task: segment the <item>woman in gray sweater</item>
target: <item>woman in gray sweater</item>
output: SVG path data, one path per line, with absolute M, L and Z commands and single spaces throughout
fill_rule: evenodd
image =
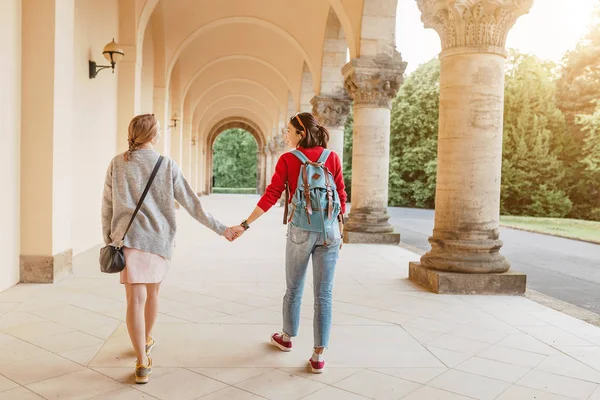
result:
M 200 201 L 176 164 L 170 158 L 165 158 L 144 201 L 123 242 L 126 267 L 120 274 L 120 282 L 125 285 L 127 304 L 126 324 L 137 358 L 135 377 L 136 383 L 147 383 L 152 370 L 152 360 L 148 357 L 155 343 L 152 334 L 152 329 L 157 317 L 159 288 L 169 269 L 173 241 L 176 229 L 175 199 L 195 219 L 231 242 L 244 230 L 239 226 L 228 228 L 204 211 Z M 102 205 L 102 225 L 105 244 L 119 244 L 144 189 L 160 155 L 152 147 L 160 138 L 158 121 L 153 114 L 135 116 L 130 123 L 128 131 L 129 150 L 113 159 L 108 168 L 105 181 Z

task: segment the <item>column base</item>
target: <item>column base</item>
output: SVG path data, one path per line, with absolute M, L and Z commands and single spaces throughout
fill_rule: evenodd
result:
M 40 256 L 20 255 L 20 283 L 55 283 L 66 276 L 71 275 L 73 271 L 73 251 L 70 249 L 52 256 Z
M 398 245 L 400 242 L 400 233 L 379 233 L 357 232 L 352 232 L 344 231 L 344 243 L 355 244 L 385 244 Z
M 429 269 L 416 262 L 409 262 L 409 279 L 420 284 L 436 294 L 475 294 L 498 295 L 521 295 L 525 293 L 526 289 L 526 275 L 522 273 L 509 271 L 502 273 L 466 273 L 446 272 Z

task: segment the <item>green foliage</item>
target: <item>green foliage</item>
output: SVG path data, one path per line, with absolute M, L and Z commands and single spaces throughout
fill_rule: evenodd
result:
M 248 188 L 226 188 L 217 187 L 213 188 L 213 193 L 216 194 L 256 194 L 256 187 Z
M 600 2 L 594 13 L 590 31 L 578 44 L 575 49 L 565 54 L 560 78 L 557 83 L 557 105 L 565 114 L 571 134 L 581 143 L 584 138 L 584 132 L 577 122 L 578 115 L 583 114 L 589 115 L 593 113 L 595 108 L 595 103 L 600 97 Z
M 501 193 L 501 210 L 502 214 L 600 220 L 600 22 L 600 11 L 595 26 L 575 50 L 567 55 L 562 67 L 529 55 L 511 52 L 507 62 L 505 96 Z M 393 103 L 391 122 L 389 201 L 390 206 L 424 207 L 434 208 L 435 196 L 439 95 L 439 63 L 437 59 L 421 66 L 406 79 Z M 352 174 L 352 136 L 353 120 L 350 116 L 345 128 L 344 170 L 349 193 Z
M 440 67 L 438 59 L 434 59 L 421 66 L 406 79 L 393 103 L 391 117 L 390 171 L 389 188 L 389 205 L 394 206 L 402 206 L 428 208 L 434 208 L 437 164 L 437 145 L 439 106 L 439 85 Z
M 249 133 L 241 129 L 230 129 L 221 134 L 214 143 L 213 149 L 214 153 L 213 158 L 213 172 L 215 179 L 215 187 L 226 188 L 256 188 L 258 155 L 257 154 L 257 144 L 253 136 Z
M 555 217 L 564 217 L 570 212 L 572 205 L 561 185 L 564 181 L 565 173 L 565 165 L 559 157 L 566 134 L 566 125 L 563 115 L 554 102 L 555 88 L 553 72 L 556 67 L 553 63 L 542 61 L 534 56 L 511 52 L 507 62 L 505 91 L 501 208 L 503 214 Z
M 581 153 L 581 159 L 579 163 L 579 178 L 577 184 L 573 190 L 574 194 L 579 196 L 573 212 L 575 217 L 593 220 L 600 221 L 600 101 L 598 101 L 595 112 L 591 115 L 579 115 L 576 121 L 581 127 L 585 135 Z
M 351 109 L 348 117 L 345 124 L 344 131 L 344 143 L 343 166 L 344 182 L 346 187 L 346 191 L 348 196 L 348 202 L 350 202 L 351 196 L 352 168 L 353 134 L 353 109 Z

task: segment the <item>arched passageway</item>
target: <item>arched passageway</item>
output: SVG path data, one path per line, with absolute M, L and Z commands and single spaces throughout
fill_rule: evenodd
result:
M 213 153 L 212 177 L 210 180 L 210 192 L 220 194 L 257 194 L 261 190 L 259 176 L 259 156 L 258 145 L 254 137 L 247 131 L 240 129 L 227 129 L 217 136 L 211 149 Z
M 354 110 L 352 207 L 347 222 L 345 239 L 351 243 L 398 243 L 400 239 L 388 220 L 390 104 L 402 82 L 406 65 L 395 45 L 397 0 L 257 0 L 199 1 L 177 0 L 119 0 L 46 2 L 38 0 L 3 0 L 0 20 L 9 33 L 11 63 L 1 66 L 2 103 L 8 111 L 10 157 L 2 157 L 2 175 L 12 196 L 2 226 L 2 237 L 19 239 L 2 242 L 0 250 L 7 255 L 8 273 L 0 269 L 0 289 L 20 281 L 55 281 L 71 270 L 72 256 L 97 245 L 99 228 L 96 212 L 100 202 L 100 183 L 109 159 L 127 147 L 127 126 L 133 115 L 153 111 L 166 131 L 158 150 L 176 160 L 198 194 L 211 192 L 214 140 L 226 129 L 241 128 L 253 135 L 258 146 L 257 190 L 262 193 L 278 158 L 286 148 L 283 136 L 287 122 L 297 111 L 312 111 L 332 134 L 331 148 L 342 154 L 344 122 L 351 104 Z M 473 1 L 417 0 L 425 27 L 436 29 L 442 41 L 440 123 L 435 228 L 431 238 L 432 249 L 413 270 L 412 277 L 426 283 L 441 272 L 467 274 L 473 282 L 485 281 L 494 274 L 500 279 L 516 280 L 524 289 L 524 279 L 507 274 L 509 264 L 500 253 L 501 245 L 498 234 L 502 120 L 505 41 L 514 22 L 531 8 L 534 0 L 483 0 Z M 104 70 L 90 80 L 88 61 L 100 61 L 104 45 L 114 37 L 120 43 L 125 56 L 116 64 L 117 75 Z

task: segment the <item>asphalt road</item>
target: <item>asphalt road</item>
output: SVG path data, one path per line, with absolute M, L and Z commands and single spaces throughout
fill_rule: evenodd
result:
M 501 228 L 501 239 L 504 244 L 501 252 L 511 263 L 513 269 L 527 274 L 528 287 L 544 294 L 578 306 L 600 315 L 600 245 L 521 231 L 508 228 Z M 390 222 L 401 235 L 401 242 L 425 251 L 429 249 L 428 239 L 432 232 L 434 223 L 434 211 L 402 208 L 389 208 Z

